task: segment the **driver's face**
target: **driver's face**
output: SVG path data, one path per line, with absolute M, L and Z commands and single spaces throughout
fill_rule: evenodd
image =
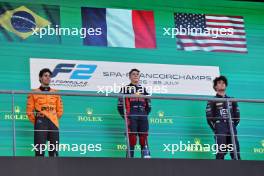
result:
M 216 91 L 225 91 L 226 89 L 226 85 L 224 81 L 223 80 L 219 80 L 221 81 L 218 81 L 216 86 L 215 87 Z
M 130 74 L 130 78 L 131 82 L 136 83 L 140 82 L 139 81 L 140 75 L 139 77 L 139 72 L 135 71 L 134 71 Z
M 41 83 L 45 85 L 49 85 L 51 81 L 51 74 L 48 72 L 47 72 L 43 74 L 41 78 L 40 76 L 40 79 Z

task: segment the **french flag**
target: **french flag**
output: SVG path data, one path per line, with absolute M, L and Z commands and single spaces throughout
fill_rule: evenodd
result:
M 82 7 L 81 11 L 82 13 L 82 20 L 83 28 L 95 28 L 101 28 L 101 35 L 88 35 L 84 39 L 84 45 L 95 46 L 117 47 L 134 48 L 156 48 L 156 41 L 155 30 L 154 15 L 153 11 L 137 10 L 116 9 L 108 8 L 98 8 Z

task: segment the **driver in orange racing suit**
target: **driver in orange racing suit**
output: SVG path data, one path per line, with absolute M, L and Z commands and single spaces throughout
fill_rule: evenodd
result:
M 59 134 L 59 119 L 63 113 L 63 106 L 61 98 L 59 95 L 32 94 L 29 93 L 27 103 L 27 115 L 29 119 L 34 125 L 34 142 L 35 148 L 34 146 L 36 156 L 45 156 L 45 152 L 43 148 L 47 141 L 49 141 L 48 144 L 50 144 L 50 148 L 48 148 L 49 156 L 58 156 Z M 49 69 L 45 68 L 40 71 L 39 75 L 39 79 L 41 86 L 37 89 L 32 91 L 39 92 L 57 92 L 49 87 L 52 73 Z

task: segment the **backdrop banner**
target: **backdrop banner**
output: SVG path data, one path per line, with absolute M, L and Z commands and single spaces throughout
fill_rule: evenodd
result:
M 120 87 L 129 84 L 128 73 L 131 69 L 136 68 L 140 70 L 141 84 L 146 87 L 150 93 L 182 94 L 197 95 L 214 95 L 215 93 L 212 87 L 212 82 L 215 77 L 219 76 L 220 72 L 218 66 L 204 66 L 182 65 L 159 64 L 141 63 L 118 62 L 93 61 L 52 59 L 30 58 L 30 71 L 31 89 L 39 87 L 39 81 L 38 77 L 39 71 L 43 68 L 49 68 L 53 73 L 51 85 L 54 89 L 62 90 L 85 91 L 93 91 L 110 93 L 118 93 Z

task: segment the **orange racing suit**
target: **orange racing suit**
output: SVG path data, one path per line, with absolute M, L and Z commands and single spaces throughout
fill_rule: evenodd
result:
M 34 125 L 36 117 L 35 116 L 34 111 L 42 114 L 47 118 L 49 118 L 58 128 L 59 126 L 59 124 L 58 119 L 62 116 L 63 112 L 63 106 L 61 98 L 59 95 L 53 95 L 35 94 L 29 94 L 27 104 L 27 108 L 26 112 L 29 119 Z M 40 92 L 41 90 L 39 87 L 38 89 L 34 89 L 33 91 Z M 52 89 L 50 89 L 49 92 L 56 92 L 56 90 Z

